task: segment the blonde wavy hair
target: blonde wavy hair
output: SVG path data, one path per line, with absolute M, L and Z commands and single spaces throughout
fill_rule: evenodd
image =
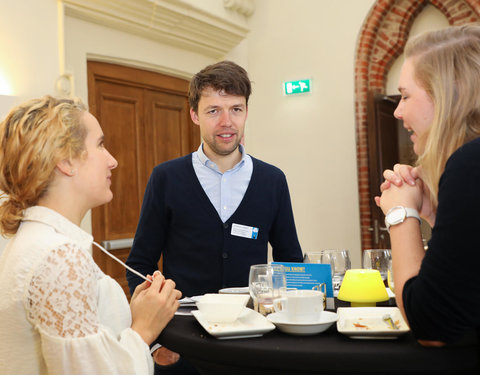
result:
M 434 118 L 431 126 L 422 140 L 425 145 L 423 153 L 418 157 L 417 165 L 422 165 L 422 178 L 430 192 L 430 198 L 434 208 L 438 206 L 438 184 L 448 159 L 460 146 L 480 136 L 480 26 L 470 25 L 465 25 L 422 34 L 407 43 L 405 51 L 406 58 L 412 58 L 414 69 L 415 78 L 418 84 L 423 87 L 432 100 L 434 107 Z
M 82 114 L 88 109 L 80 100 L 61 99 L 45 96 L 45 97 L 31 100 L 13 109 L 0 124 L 0 189 L 2 193 L 0 205 L 0 231 L 3 236 L 10 236 L 15 234 L 23 217 L 23 211 L 27 208 L 35 205 L 48 189 L 53 179 L 56 166 L 60 160 L 80 157 L 85 150 L 85 140 L 87 131 L 81 120 Z

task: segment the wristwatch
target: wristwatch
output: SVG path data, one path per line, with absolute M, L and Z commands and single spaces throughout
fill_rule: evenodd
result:
M 385 224 L 388 231 L 389 231 L 390 226 L 396 225 L 404 222 L 406 218 L 411 217 L 418 219 L 419 223 L 421 223 L 421 219 L 417 210 L 412 208 L 408 208 L 401 206 L 395 206 L 389 209 L 385 217 Z

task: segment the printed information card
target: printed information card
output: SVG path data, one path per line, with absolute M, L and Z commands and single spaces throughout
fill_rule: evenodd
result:
M 272 264 L 279 264 L 284 266 L 286 275 L 287 288 L 306 289 L 319 289 L 323 291 L 326 290 L 320 285 L 325 284 L 326 288 L 327 308 L 333 308 L 334 305 L 333 292 L 331 270 L 330 264 L 304 263 L 282 262 L 272 262 Z

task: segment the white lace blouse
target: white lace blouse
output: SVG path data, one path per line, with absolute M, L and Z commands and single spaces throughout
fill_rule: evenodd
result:
M 102 272 L 94 262 L 90 252 L 92 237 L 58 213 L 45 207 L 36 206 L 28 209 L 17 233 L 8 243 L 0 257 L 0 374 L 153 374 L 153 363 L 148 346 L 131 327 L 131 315 L 128 302 L 119 284 Z

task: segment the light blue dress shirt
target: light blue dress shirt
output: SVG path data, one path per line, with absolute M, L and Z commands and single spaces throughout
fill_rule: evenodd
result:
M 243 145 L 239 144 L 239 149 L 242 154 L 242 160 L 231 169 L 222 174 L 219 170 L 217 165 L 208 158 L 203 151 L 203 142 L 199 147 L 197 151 L 192 154 L 192 162 L 197 177 L 200 183 L 222 221 L 226 222 L 236 210 L 241 202 L 249 185 L 253 170 L 253 165 L 251 157 L 245 153 Z

